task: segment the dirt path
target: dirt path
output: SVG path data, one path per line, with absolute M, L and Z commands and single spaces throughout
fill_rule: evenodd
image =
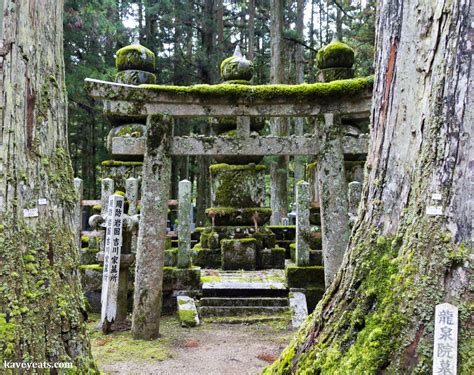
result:
M 274 361 L 289 341 L 294 331 L 284 324 L 280 323 L 260 323 L 251 325 L 219 324 L 205 324 L 200 327 L 189 329 L 179 327 L 174 318 L 168 317 L 162 326 L 163 338 L 150 342 L 131 341 L 129 332 L 103 336 L 97 331 L 92 334 L 93 351 L 101 369 L 107 374 L 161 374 L 184 375 L 204 374 L 209 375 L 259 374 L 265 366 Z

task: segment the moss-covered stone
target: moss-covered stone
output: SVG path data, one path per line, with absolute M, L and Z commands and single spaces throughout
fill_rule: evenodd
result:
M 242 239 L 225 239 L 221 241 L 222 268 L 226 270 L 236 270 L 241 269 L 248 270 L 252 270 L 256 269 L 256 261 L 257 257 L 256 250 L 256 240 L 253 238 L 244 238 Z
M 186 290 L 199 290 L 201 287 L 201 283 L 200 279 L 201 275 L 201 269 L 198 267 L 196 267 L 181 269 L 174 267 L 164 267 L 163 280 L 163 291 Z
M 205 249 L 197 245 L 192 249 L 192 264 L 204 268 L 221 268 L 221 248 Z
M 257 267 L 260 269 L 285 269 L 285 255 L 286 249 L 279 247 L 275 247 L 273 248 L 268 248 L 262 249 L 257 252 Z
M 324 289 L 324 268 L 321 266 L 308 266 L 304 267 L 290 266 L 286 268 L 286 274 L 287 284 L 289 288 L 323 287 Z
M 318 81 L 323 82 L 332 82 L 330 81 L 349 79 L 354 77 L 354 70 L 351 68 L 327 68 L 325 69 L 320 69 L 318 72 Z
M 254 70 L 253 63 L 249 60 L 242 56 L 239 47 L 236 47 L 236 50 L 234 51 L 234 55 L 230 57 L 223 60 L 220 67 L 221 78 L 226 81 L 232 80 L 245 81 L 250 81 L 252 78 Z
M 119 71 L 116 75 L 115 81 L 120 83 L 133 85 L 148 84 L 156 84 L 156 74 L 141 70 L 125 70 L 123 71 Z
M 168 267 L 175 267 L 177 262 L 177 255 L 178 249 L 176 248 L 170 248 L 172 249 L 165 250 L 165 266 Z
M 214 225 L 223 226 L 238 226 L 242 225 L 245 226 L 255 224 L 259 226 L 263 225 L 270 219 L 271 213 L 271 208 L 253 207 L 255 208 L 243 208 L 221 207 L 212 207 L 205 210 L 209 218 L 213 221 Z
M 197 312 L 192 310 L 190 310 L 178 309 L 178 315 L 181 323 L 185 326 L 190 327 L 194 327 L 197 325 L 196 316 Z
M 288 103 L 299 102 L 303 100 L 331 99 L 357 96 L 365 91 L 373 89 L 374 76 L 369 77 L 340 80 L 327 83 L 321 83 L 294 85 L 265 85 L 255 86 L 222 84 L 212 85 L 176 86 L 152 85 L 141 85 L 138 87 L 158 93 L 162 93 L 179 97 L 187 96 L 197 100 L 205 100 L 209 98 L 227 98 L 233 101 L 241 99 L 248 100 L 270 100 L 285 99 Z M 136 100 L 140 95 L 133 94 Z
M 334 68 L 351 68 L 354 63 L 354 50 L 346 44 L 339 41 L 334 41 L 319 50 L 316 57 L 317 65 L 319 69 Z
M 252 164 L 242 165 L 217 164 L 211 165 L 209 169 L 211 174 L 211 199 L 213 207 L 240 208 L 262 207 L 265 201 L 264 180 L 264 166 Z
M 116 52 L 116 66 L 117 70 L 121 71 L 128 70 L 141 70 L 153 73 L 156 69 L 155 62 L 155 55 L 152 51 L 145 47 L 137 44 L 138 45 L 131 45 L 124 47 L 120 49 Z

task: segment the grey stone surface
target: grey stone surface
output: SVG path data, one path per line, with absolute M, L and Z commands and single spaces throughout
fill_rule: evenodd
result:
M 251 102 L 246 95 L 236 99 L 234 96 L 220 96 L 200 98 L 198 94 L 191 94 L 176 95 L 172 93 L 158 92 L 152 89 L 141 88 L 137 86 L 108 82 L 92 79 L 86 79 L 86 87 L 91 96 L 104 101 L 104 107 L 107 114 L 114 113 L 127 114 L 133 111 L 141 115 L 164 114 L 177 117 L 198 116 L 231 116 L 294 117 L 313 116 L 326 112 L 333 112 L 358 115 L 363 114 L 368 118 L 370 113 L 372 92 L 368 89 L 356 95 L 342 95 L 334 100 L 321 100 L 310 97 L 302 98 L 298 93 L 277 99 L 253 98 Z M 133 101 L 124 101 L 126 97 L 136 99 Z M 147 104 L 137 107 L 137 101 Z M 250 95 L 255 87 L 248 87 Z
M 247 238 L 245 239 L 225 239 L 221 241 L 222 268 L 226 270 L 236 270 L 241 269 L 248 270 L 252 270 L 256 269 L 256 262 L 257 258 L 256 249 L 256 240 L 252 238 Z
M 178 251 L 177 266 L 180 268 L 185 268 L 191 266 L 191 216 L 192 204 L 191 200 L 192 188 L 191 182 L 187 180 L 183 180 L 179 182 L 178 196 Z
M 345 179 L 344 166 L 344 156 L 342 150 L 342 143 L 339 125 L 340 123 L 339 118 L 332 113 L 326 113 L 322 122 L 318 124 L 317 131 L 321 137 L 321 147 L 326 151 L 320 155 L 318 166 L 318 180 L 320 195 L 320 207 L 324 266 L 325 280 L 326 288 L 330 285 L 340 266 L 349 240 L 349 221 L 347 195 L 347 184 Z
M 200 322 L 198 313 L 194 299 L 188 296 L 180 295 L 182 296 L 177 296 L 178 315 L 182 326 L 191 327 L 198 326 Z
M 224 136 L 219 137 L 198 135 L 188 136 L 174 136 L 170 152 L 174 155 L 208 155 L 213 156 L 220 155 L 239 156 L 248 155 L 316 155 L 320 150 L 317 137 L 310 135 L 297 136 L 293 135 L 280 137 L 276 136 L 259 136 L 252 134 L 243 140 L 240 138 Z M 146 138 L 114 137 L 112 141 L 112 155 L 119 156 L 143 155 L 145 147 Z M 368 149 L 368 136 L 363 134 L 358 137 L 343 137 L 343 150 L 344 154 L 366 154 Z
M 357 181 L 353 181 L 348 184 L 348 209 L 350 222 L 353 223 L 357 216 L 359 204 L 361 199 L 362 187 L 362 183 Z
M 309 219 L 310 215 L 310 190 L 309 183 L 301 181 L 296 184 L 296 253 L 295 260 L 297 266 L 304 266 L 309 265 L 309 241 L 310 223 Z
M 292 292 L 290 291 L 289 295 L 289 299 L 290 307 L 292 315 L 292 326 L 297 329 L 306 319 L 308 316 L 308 312 L 306 298 L 305 294 L 300 292 Z

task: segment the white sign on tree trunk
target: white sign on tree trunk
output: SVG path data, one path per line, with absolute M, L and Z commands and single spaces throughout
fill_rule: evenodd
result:
M 117 308 L 117 299 L 119 278 L 120 258 L 122 242 L 122 224 L 124 204 L 124 197 L 117 194 L 109 196 L 106 221 L 106 229 L 104 253 L 104 258 L 103 277 L 101 299 L 101 320 L 102 324 L 106 319 L 109 323 L 115 320 Z
M 433 374 L 440 375 L 457 375 L 457 351 L 458 329 L 458 308 L 448 303 L 444 303 L 436 306 L 435 311 L 435 327 L 434 340 L 433 363 Z

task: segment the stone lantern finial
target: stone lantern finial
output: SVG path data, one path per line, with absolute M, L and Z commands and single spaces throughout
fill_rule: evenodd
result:
M 252 62 L 242 55 L 239 44 L 237 45 L 232 56 L 222 61 L 221 66 L 221 78 L 225 81 L 249 81 L 252 79 L 254 68 Z
M 336 80 L 354 78 L 354 72 L 352 68 L 354 62 L 354 50 L 346 44 L 336 39 L 319 50 L 316 57 L 317 66 L 319 70 L 318 81 L 327 82 Z

